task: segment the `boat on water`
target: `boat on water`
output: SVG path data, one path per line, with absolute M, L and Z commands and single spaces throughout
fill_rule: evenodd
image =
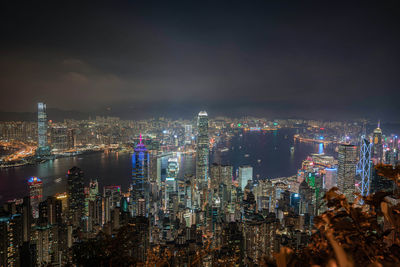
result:
M 55 183 L 60 183 L 62 181 L 62 177 L 58 177 L 60 178 L 56 178 L 55 181 L 54 179 Z
M 229 148 L 225 147 L 219 150 L 221 152 L 228 152 L 229 150 Z
M 261 159 L 258 159 L 257 162 L 260 163 L 261 161 Z
M 248 158 L 250 155 L 249 154 L 245 154 L 244 157 Z
M 290 148 L 290 152 L 293 153 L 294 151 L 294 146 L 291 146 Z

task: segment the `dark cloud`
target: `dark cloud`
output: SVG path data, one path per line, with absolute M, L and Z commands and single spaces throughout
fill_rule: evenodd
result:
M 88 111 L 101 110 L 109 106 L 120 116 L 129 117 L 133 106 L 136 114 L 181 114 L 207 107 L 216 114 L 230 114 L 338 117 L 385 117 L 392 120 L 397 118 L 400 111 L 399 68 L 399 5 L 394 1 L 359 3 L 310 1 L 294 4 L 282 1 L 240 1 L 157 2 L 141 1 L 119 1 L 84 3 L 66 1 L 32 2 L 9 1 L 3 4 L 1 14 L 0 71 L 1 109 L 9 111 L 32 111 L 39 100 L 46 101 L 50 107 Z

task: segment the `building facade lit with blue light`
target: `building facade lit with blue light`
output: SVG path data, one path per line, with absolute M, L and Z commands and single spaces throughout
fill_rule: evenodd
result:
M 133 216 L 148 216 L 148 204 L 149 198 L 148 194 L 149 170 L 149 153 L 146 147 L 142 142 L 142 138 L 140 136 L 140 141 L 135 148 L 132 157 L 132 170 L 131 197 L 130 201 L 131 211 Z
M 47 135 L 47 121 L 46 104 L 39 101 L 38 106 L 38 143 L 37 154 L 39 157 L 42 156 L 46 156 L 50 154 L 50 148 L 48 144 Z

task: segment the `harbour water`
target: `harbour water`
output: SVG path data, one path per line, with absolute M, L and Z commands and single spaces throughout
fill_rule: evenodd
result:
M 231 140 L 219 143 L 211 153 L 210 158 L 210 163 L 232 164 L 235 169 L 242 165 L 251 165 L 254 169 L 254 175 L 256 179 L 283 177 L 294 175 L 301 166 L 301 162 L 309 155 L 313 153 L 324 152 L 329 155 L 334 154 L 334 149 L 329 147 L 322 148 L 322 145 L 306 143 L 295 143 L 293 139 L 295 129 L 282 129 L 277 131 L 259 132 L 245 132 L 235 135 Z M 97 178 L 101 187 L 105 185 L 121 185 L 123 190 L 127 190 L 129 185 L 132 171 L 131 162 L 131 155 L 127 153 L 110 152 L 108 153 L 97 153 L 68 158 L 60 158 L 40 164 L 6 169 L 0 169 L 0 202 L 15 198 L 19 198 L 28 195 L 27 181 L 29 177 L 36 176 L 42 179 L 45 196 L 65 191 L 67 170 L 74 166 L 81 168 L 85 174 L 85 182 L 88 183 L 91 178 Z M 195 166 L 195 157 L 181 154 L 180 159 L 180 172 L 178 176 L 182 177 L 186 174 L 194 174 Z
M 219 148 L 223 146 L 229 148 L 230 152 L 218 152 L 222 149 L 217 149 L 213 154 L 212 158 L 214 162 L 225 164 L 232 164 L 236 170 L 241 165 L 249 165 L 253 167 L 253 175 L 255 179 L 259 179 L 283 177 L 287 177 L 296 174 L 301 165 L 302 161 L 310 155 L 314 153 L 324 153 L 328 155 L 335 155 L 334 147 L 325 147 L 321 144 L 295 142 L 292 137 L 296 133 L 295 129 L 282 129 L 275 131 L 246 132 L 234 136 L 230 141 L 219 145 Z

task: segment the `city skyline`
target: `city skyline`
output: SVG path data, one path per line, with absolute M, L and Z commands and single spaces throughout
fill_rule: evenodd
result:
M 379 121 L 373 130 L 367 130 L 365 123 L 292 119 L 276 119 L 272 120 L 253 118 L 232 119 L 228 117 L 210 118 L 205 110 L 199 112 L 196 120 L 174 120 L 162 118 L 143 119 L 139 121 L 124 121 L 117 117 L 97 117 L 93 120 L 71 120 L 55 123 L 47 117 L 46 103 L 39 102 L 36 122 L 0 122 L 1 143 L 0 174 L 0 239 L 0 263 L 9 266 L 33 266 L 42 264 L 87 266 L 99 261 L 122 265 L 136 266 L 139 262 L 152 267 L 154 261 L 165 261 L 171 266 L 184 266 L 198 262 L 198 266 L 215 266 L 216 262 L 240 265 L 263 265 L 265 260 L 274 262 L 276 253 L 286 247 L 296 249 L 297 261 L 304 261 L 301 250 L 313 248 L 319 220 L 335 209 L 329 208 L 332 203 L 340 203 L 352 217 L 356 209 L 360 218 L 360 206 L 380 194 L 396 198 L 397 185 L 378 170 L 383 166 L 391 172 L 398 170 L 400 142 L 396 133 L 385 134 Z M 366 204 L 363 215 L 367 221 L 376 220 L 374 234 L 383 243 L 380 233 L 390 221 L 385 217 L 366 209 L 376 209 Z M 372 229 L 368 223 L 363 231 L 353 230 L 359 234 Z M 270 167 L 276 168 L 276 176 L 269 175 Z M 204 250 L 207 256 L 200 258 L 196 252 Z M 358 225 L 345 222 L 352 229 Z M 389 242 L 386 247 L 398 246 Z M 215 253 L 206 252 L 210 247 Z M 340 233 L 342 225 L 334 233 Z M 104 260 L 103 253 L 110 255 Z
M 291 3 L 280 1 L 82 1 L 61 1 L 5 1 L 0 8 L 0 247 L 0 266 L 17 267 L 59 266 L 175 266 L 179 267 L 248 266 L 347 266 L 400 266 L 400 74 L 399 2 L 312 1 Z

